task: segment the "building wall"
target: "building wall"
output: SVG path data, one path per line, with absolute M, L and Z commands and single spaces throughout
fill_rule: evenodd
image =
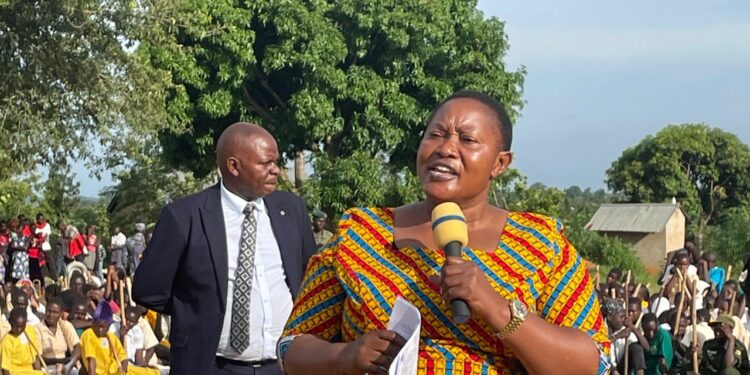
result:
M 665 229 L 667 233 L 665 247 L 666 245 L 666 252 L 668 252 L 679 249 L 684 248 L 685 240 L 685 231 L 686 219 L 681 210 L 676 210 L 668 222 Z
M 624 242 L 632 245 L 638 257 L 642 262 L 647 272 L 653 274 L 660 272 L 663 266 L 666 253 L 667 236 L 665 232 L 653 233 L 616 232 L 606 232 L 607 235 L 619 237 Z

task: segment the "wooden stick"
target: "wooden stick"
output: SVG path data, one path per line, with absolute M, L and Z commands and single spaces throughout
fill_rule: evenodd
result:
M 731 279 L 732 269 L 732 265 L 730 264 L 727 269 L 726 277 L 726 281 L 732 280 Z
M 612 299 L 616 299 L 616 291 L 613 287 L 611 290 L 610 288 L 610 295 Z
M 677 333 L 679 329 L 681 315 L 682 315 L 685 296 L 684 292 L 686 288 L 684 282 L 682 285 L 682 293 L 680 293 L 680 301 L 678 306 L 677 315 L 675 319 L 675 323 L 673 326 L 673 333 Z
M 110 349 L 114 356 L 117 363 L 118 367 L 119 370 L 122 375 L 126 375 L 126 371 L 123 369 L 122 365 L 122 361 L 120 360 L 116 350 L 108 334 L 107 334 L 106 338 L 107 338 Z M 124 344 L 123 347 L 124 349 Z
M 38 359 L 39 359 L 41 364 L 44 369 L 47 369 L 47 365 L 42 355 L 43 352 L 42 352 L 41 348 L 38 348 L 31 338 L 24 332 L 22 334 L 26 337 L 29 343 L 34 350 L 37 354 Z
M 599 270 L 600 266 L 598 265 L 596 265 L 595 281 L 594 283 L 595 287 L 597 290 L 601 290 L 600 287 L 600 272 Z
M 728 314 L 730 315 L 734 315 L 734 311 L 733 310 L 736 297 L 736 292 L 735 292 L 733 293 L 732 294 Z
M 625 339 L 624 358 L 623 356 L 624 366 L 624 374 L 629 374 L 629 347 L 628 342 L 629 334 Z M 629 297 L 628 289 L 631 275 L 630 271 L 628 271 L 625 286 L 625 303 L 626 319 L 630 320 L 631 318 L 628 313 Z
M 691 304 L 691 310 L 692 332 L 692 343 L 694 350 L 692 354 L 693 370 L 695 374 L 699 374 L 698 351 L 697 345 L 698 339 L 697 326 L 697 322 L 696 305 L 694 299 Z M 697 280 L 693 280 L 693 290 L 696 290 L 697 286 Z

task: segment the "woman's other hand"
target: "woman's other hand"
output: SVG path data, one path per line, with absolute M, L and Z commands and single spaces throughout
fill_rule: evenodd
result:
M 394 331 L 386 330 L 378 330 L 369 332 L 361 336 L 354 341 L 346 345 L 339 355 L 339 373 L 346 375 L 361 375 L 365 374 L 374 375 L 388 375 L 389 367 L 396 356 L 405 343 L 404 339 Z

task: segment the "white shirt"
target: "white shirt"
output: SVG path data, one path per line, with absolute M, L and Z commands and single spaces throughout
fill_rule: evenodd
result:
M 714 339 L 714 332 L 712 328 L 705 322 L 700 322 L 696 326 L 698 349 L 700 351 L 705 341 L 709 340 Z M 685 332 L 681 343 L 687 347 L 692 343 L 692 324 L 685 327 Z
M 42 244 L 42 250 L 45 251 L 49 251 L 52 249 L 50 244 L 49 242 L 49 238 L 52 232 L 51 227 L 49 223 L 45 223 L 45 225 L 41 228 L 37 226 L 35 230 L 35 234 L 43 233 L 44 237 L 44 241 Z
M 126 236 L 121 232 L 118 232 L 117 234 L 111 237 L 111 247 L 114 249 L 122 248 L 125 247 L 127 240 Z
M 221 202 L 226 231 L 228 268 L 228 279 L 226 309 L 217 352 L 218 356 L 244 361 L 258 361 L 276 358 L 275 349 L 286 322 L 292 310 L 292 295 L 287 285 L 280 252 L 276 239 L 272 230 L 268 209 L 262 199 L 257 199 L 251 202 L 257 208 L 253 211 L 256 219 L 257 229 L 255 260 L 255 269 L 250 299 L 250 346 L 242 353 L 238 353 L 229 345 L 234 284 L 239 252 L 242 223 L 245 217 L 243 211 L 248 202 L 227 190 L 222 183 L 221 188 Z
M 612 349 L 610 353 L 610 358 L 615 365 L 616 365 L 622 361 L 624 356 L 624 349 L 627 341 L 627 345 L 638 342 L 637 336 L 631 332 L 627 338 L 619 338 L 613 341 L 612 345 Z M 613 337 L 623 331 L 627 327 L 623 327 L 616 332 L 612 334 L 612 338 Z

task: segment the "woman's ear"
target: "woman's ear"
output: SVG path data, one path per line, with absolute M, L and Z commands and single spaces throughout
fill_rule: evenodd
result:
M 513 159 L 513 155 L 511 151 L 502 151 L 497 154 L 496 162 L 491 172 L 491 178 L 495 178 L 504 172 L 511 164 Z

